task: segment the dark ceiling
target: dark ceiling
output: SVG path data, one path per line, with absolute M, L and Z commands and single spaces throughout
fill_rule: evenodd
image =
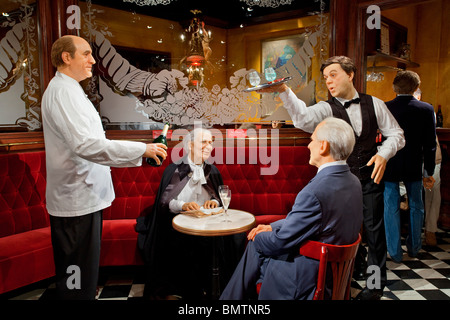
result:
M 192 10 L 196 9 L 202 12 L 201 16 L 206 24 L 224 28 L 233 28 L 242 24 L 249 25 L 305 16 L 311 13 L 320 11 L 320 0 L 292 0 L 291 5 L 282 5 L 276 8 L 265 8 L 257 6 L 250 7 L 244 2 L 240 0 L 173 0 L 169 5 L 144 6 L 140 6 L 133 3 L 128 3 L 121 0 L 93 0 L 92 3 L 155 17 L 176 21 L 182 23 L 190 21 L 193 16 Z M 329 0 L 324 0 L 325 6 L 325 13 L 329 8 Z

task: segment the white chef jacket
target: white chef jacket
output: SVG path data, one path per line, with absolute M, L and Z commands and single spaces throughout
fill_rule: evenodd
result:
M 283 102 L 286 109 L 290 115 L 294 125 L 296 127 L 307 132 L 312 133 L 317 125 L 323 120 L 328 117 L 333 117 L 331 106 L 327 102 L 323 101 L 311 106 L 307 107 L 305 103 L 296 97 L 296 95 L 289 89 L 279 94 Z M 405 145 L 405 140 L 403 131 L 383 101 L 377 98 L 372 96 L 377 123 L 381 133 L 386 139 L 378 149 L 377 154 L 381 156 L 388 161 L 391 158 Z M 362 117 L 360 104 L 352 103 L 346 110 L 353 128 L 357 136 L 360 136 L 362 129 Z M 348 100 L 337 98 L 342 105 Z M 357 91 L 354 98 L 359 97 Z
M 41 105 L 46 156 L 47 179 L 46 198 L 47 209 L 50 215 L 63 217 L 80 216 L 101 210 L 111 205 L 115 195 L 109 166 L 121 167 L 138 166 L 142 165 L 142 157 L 146 149 L 146 145 L 140 142 L 107 140 L 105 135 L 99 114 L 76 80 L 57 71 L 55 76 L 50 82 L 43 96 Z

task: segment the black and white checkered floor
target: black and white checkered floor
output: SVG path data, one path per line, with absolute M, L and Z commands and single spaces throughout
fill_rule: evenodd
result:
M 405 252 L 402 263 L 396 263 L 388 258 L 387 265 L 387 272 L 388 282 L 381 300 L 450 300 L 450 232 L 439 232 L 437 236 L 437 247 L 424 246 L 416 258 L 410 258 Z M 135 266 L 131 267 L 102 267 L 100 271 L 98 300 L 142 300 L 144 287 L 144 270 L 142 266 Z M 0 300 L 46 300 L 51 299 L 54 286 L 51 278 L 38 283 L 1 295 Z M 365 285 L 365 281 L 353 281 L 351 297 L 355 297 Z
M 387 267 L 387 284 L 384 290 L 382 300 L 450 300 L 450 232 L 436 232 L 437 246 L 428 246 L 424 244 L 417 257 L 413 258 L 409 257 L 406 252 L 406 247 L 404 238 L 402 238 L 402 247 L 404 252 L 402 262 L 398 263 L 392 261 L 388 254 Z M 365 281 L 353 281 L 351 297 L 355 297 L 365 286 Z

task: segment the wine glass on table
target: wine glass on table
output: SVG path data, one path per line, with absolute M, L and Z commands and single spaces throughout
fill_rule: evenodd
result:
M 220 198 L 221 198 L 222 203 L 225 210 L 225 215 L 224 213 L 225 219 L 223 222 L 230 222 L 232 221 L 228 218 L 228 214 L 227 212 L 231 199 L 231 191 L 228 185 L 220 185 L 218 189 Z

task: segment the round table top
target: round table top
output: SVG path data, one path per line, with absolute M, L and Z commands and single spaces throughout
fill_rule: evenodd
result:
M 233 209 L 228 209 L 228 217 L 231 222 L 224 222 L 225 214 L 218 214 L 200 218 L 182 214 L 178 214 L 173 218 L 172 223 L 175 230 L 186 234 L 204 236 L 221 236 L 235 234 L 250 230 L 255 224 L 255 217 L 251 214 L 244 211 Z

